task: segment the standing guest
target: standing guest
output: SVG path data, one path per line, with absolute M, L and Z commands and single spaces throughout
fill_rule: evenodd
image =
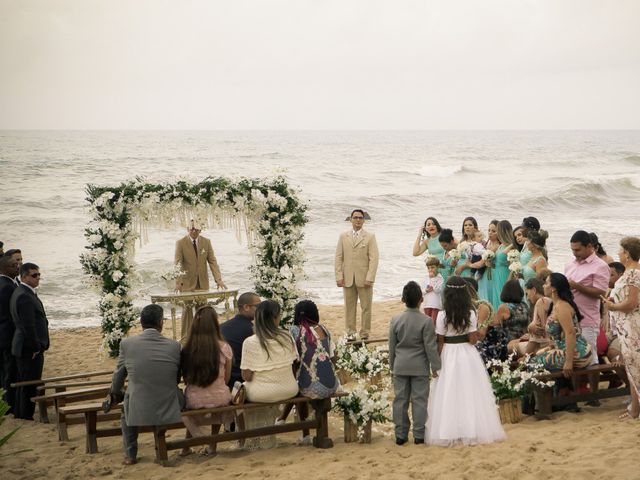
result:
M 509 251 L 513 248 L 514 239 L 513 238 L 513 229 L 509 221 L 503 220 L 497 223 L 497 237 L 500 243 L 495 256 L 495 266 L 493 269 L 493 276 L 491 296 L 490 300 L 495 310 L 497 310 L 501 304 L 500 296 L 504 285 L 508 279 L 510 274 L 509 265 L 507 255 Z
M 446 283 L 446 279 L 453 274 L 458 263 L 458 259 L 452 258 L 450 255 L 451 252 L 457 250 L 458 242 L 454 237 L 451 229 L 442 229 L 439 235 L 439 242 L 441 247 L 444 252 L 443 258 L 440 262 L 442 266 L 440 270 L 444 282 Z
M 422 226 L 420 226 L 418 235 L 414 243 L 412 252 L 413 256 L 418 256 L 427 251 L 429 255 L 434 256 L 438 259 L 443 266 L 440 271 L 445 280 L 447 273 L 443 271 L 444 267 L 443 263 L 445 251 L 442 247 L 440 241 L 440 236 L 442 229 L 438 220 L 434 217 L 428 217 Z
M 128 380 L 121 418 L 122 437 L 125 456 L 123 464 L 130 465 L 137 463 L 138 437 L 138 427 L 143 426 L 166 425 L 180 422 L 182 397 L 178 384 L 180 377 L 180 343 L 162 336 L 163 320 L 163 309 L 159 305 L 153 304 L 142 308 L 140 319 L 143 331 L 138 335 L 123 339 L 121 343 L 117 367 L 113 375 L 110 391 L 110 400 L 112 404 L 122 394 L 126 377 Z
M 547 267 L 547 261 L 544 255 L 546 244 L 546 240 L 548 236 L 547 232 L 543 230 L 529 232 L 529 237 L 527 245 L 531 255 L 529 261 L 526 263 L 522 263 L 522 255 L 521 257 L 522 273 L 525 284 L 530 279 L 534 278 L 540 270 Z
M 570 240 L 571 248 L 575 259 L 565 266 L 565 274 L 573 292 L 573 296 L 581 314 L 580 326 L 584 337 L 592 348 L 592 364 L 598 364 L 597 351 L 597 339 L 600 327 L 600 298 L 607 291 L 610 274 L 608 265 L 596 255 L 594 246 L 588 232 L 580 230 L 574 233 Z
M 474 346 L 477 340 L 477 319 L 467 283 L 460 277 L 454 276 L 447 280 L 444 296 L 444 310 L 438 314 L 436 329 L 438 348 L 441 356 L 442 368 L 432 382 L 432 394 L 428 401 L 427 442 L 434 445 L 449 446 L 457 444 L 468 444 L 489 443 L 505 439 L 506 435 L 501 425 L 496 406 L 496 402 L 485 366 L 478 352 Z
M 231 373 L 231 367 L 233 359 L 233 353 L 229 344 L 225 343 L 221 335 L 217 312 L 210 305 L 198 308 L 181 353 L 181 365 L 185 386 L 185 401 L 187 409 L 213 408 L 229 405 L 232 399 L 230 390 L 227 386 Z M 224 413 L 198 416 L 183 416 L 182 419 L 190 435 L 194 437 L 200 437 L 208 434 L 201 426 L 206 425 L 212 425 L 216 434 L 222 424 L 230 425 L 234 418 L 233 412 L 222 412 Z M 206 446 L 203 453 L 208 455 L 215 454 L 216 443 Z M 184 448 L 180 455 L 186 455 L 192 451 L 188 448 Z
M 21 250 L 19 249 L 10 249 L 6 251 L 4 255 L 11 258 L 17 262 L 17 267 L 19 271 L 23 264 L 23 259 Z M 18 274 L 15 279 L 18 283 L 20 283 L 20 279 Z
M 523 335 L 527 332 L 527 328 L 529 324 L 529 309 L 527 303 L 524 302 L 524 293 L 519 280 L 513 279 L 505 282 L 500 298 L 501 304 L 494 315 L 493 325 L 501 324 L 507 335 L 509 353 L 516 351 L 519 344 L 522 340 Z
M 544 296 L 544 281 L 536 277 L 528 280 L 525 285 L 525 292 L 531 308 L 531 321 L 528 326 L 529 337 L 525 347 L 524 351 L 518 350 L 518 356 L 535 354 L 539 349 L 546 347 L 549 343 L 549 339 L 546 332 L 546 324 L 549 311 L 551 307 L 551 299 Z
M 581 333 L 580 320 L 582 316 L 579 306 L 575 301 L 567 278 L 559 273 L 552 273 L 548 278 L 545 284 L 545 296 L 550 297 L 552 301 L 552 309 L 547 319 L 546 330 L 553 343 L 553 348 L 541 350 L 536 356 L 536 360 L 550 370 L 562 370 L 566 378 L 570 378 L 574 367 L 582 368 L 590 365 L 592 356 L 591 347 Z
M 9 411 L 6 413 L 13 413 L 13 409 L 15 405 L 15 389 L 10 385 L 16 381 L 17 373 L 16 360 L 11 351 L 11 344 L 15 329 L 10 309 L 10 301 L 12 296 L 18 285 L 14 278 L 19 274 L 18 262 L 9 256 L 2 256 L 0 259 L 0 388 L 5 391 L 4 400 L 9 404 Z
M 176 290 L 183 292 L 189 292 L 201 290 L 209 291 L 209 278 L 207 268 L 209 266 L 218 289 L 227 289 L 222 279 L 220 271 L 210 240 L 200 235 L 201 227 L 192 219 L 188 228 L 188 234 L 176 242 L 174 263 L 180 265 L 185 274 L 180 278 L 176 280 Z M 187 335 L 193 316 L 192 308 L 184 306 L 182 314 L 181 337 L 183 338 Z
M 0 242 L 0 256 L 3 256 L 4 254 L 4 244 L 1 240 Z
M 10 310 L 15 328 L 11 346 L 12 355 L 16 358 L 17 382 L 22 382 L 41 379 L 44 362 L 44 353 L 49 347 L 49 341 L 48 322 L 44 308 L 35 290 L 39 286 L 41 275 L 38 266 L 32 263 L 24 263 L 20 268 L 20 276 L 21 284 L 14 290 L 10 302 Z M 31 399 L 36 396 L 37 390 L 36 385 L 16 388 L 14 412 L 14 418 L 33 420 L 35 406 Z
M 236 382 L 242 382 L 242 378 L 240 366 L 242 359 L 242 347 L 243 343 L 246 339 L 254 334 L 253 323 L 257 307 L 260 303 L 260 298 L 255 292 L 245 292 L 238 297 L 238 314 L 231 319 L 223 323 L 220 327 L 222 337 L 228 344 L 231 348 L 233 353 L 233 364 L 231 368 L 231 374 L 227 384 L 231 389 Z
M 527 240 L 527 239 L 524 235 L 525 228 L 522 226 L 518 226 L 513 230 L 514 238 L 515 242 L 513 246 L 516 249 L 520 252 L 522 252 L 523 247 Z
M 531 235 L 539 230 L 540 230 L 540 223 L 537 218 L 531 216 L 529 217 L 525 217 L 522 222 L 523 234 L 526 240 L 523 245 L 521 250 L 521 254 L 520 261 L 522 265 L 526 265 L 529 261 L 531 259 L 532 253 L 529 249 L 529 240 Z M 544 250 L 543 253 L 546 259 L 546 250 Z
M 466 277 L 474 275 L 469 266 L 473 262 L 472 257 L 471 247 L 476 241 L 476 234 L 478 231 L 478 225 L 476 219 L 473 217 L 467 217 L 463 220 L 461 241 L 469 243 L 469 247 L 462 252 L 460 260 L 456 269 L 456 275 Z
M 625 237 L 620 242 L 619 258 L 625 267 L 625 273 L 617 280 L 613 299 L 603 299 L 610 312 L 617 312 L 616 325 L 627 372 L 630 383 L 631 402 L 626 413 L 630 418 L 638 418 L 640 413 L 639 391 L 640 385 L 640 272 L 639 264 L 640 256 L 640 238 L 634 237 Z
M 371 326 L 371 314 L 373 290 L 379 259 L 378 249 L 375 235 L 364 230 L 364 210 L 356 209 L 351 212 L 350 218 L 352 229 L 341 234 L 337 245 L 335 257 L 335 273 L 337 286 L 343 288 L 345 310 L 346 332 L 348 338 L 354 339 L 356 331 L 356 317 L 357 303 L 359 298 L 361 309 L 361 320 L 360 339 L 368 339 Z
M 473 268 L 485 268 L 483 275 L 478 281 L 478 294 L 479 298 L 491 302 L 493 289 L 493 269 L 495 265 L 495 260 L 490 264 L 488 264 L 483 260 L 472 265 Z M 497 220 L 492 220 L 488 227 L 488 237 L 485 246 L 486 250 L 490 250 L 494 255 L 500 245 L 500 243 L 497 237 Z
M 598 340 L 598 356 L 607 358 L 610 363 L 618 367 L 615 371 L 618 378 L 611 379 L 609 383 L 609 388 L 615 388 L 623 384 L 629 385 L 629 383 L 624 365 L 624 361 L 616 321 L 621 312 L 609 311 L 607 303 L 603 302 L 601 321 L 601 331 Z M 625 273 L 625 266 L 620 262 L 611 262 L 609 266 L 611 274 L 609 282 L 609 290 L 605 296 L 606 298 L 610 299 L 620 295 L 619 292 L 624 287 L 622 284 L 616 285 L 617 280 Z
M 298 392 L 298 385 L 293 373 L 293 365 L 298 359 L 293 339 L 290 334 L 279 327 L 281 316 L 281 308 L 277 302 L 270 300 L 265 300 L 258 305 L 255 317 L 255 335 L 246 339 L 243 345 L 241 369 L 247 400 L 253 402 L 277 402 L 294 397 Z
M 432 321 L 418 310 L 423 298 L 420 287 L 416 282 L 411 281 L 404 286 L 401 300 L 406 306 L 406 311 L 392 318 L 389 331 L 389 364 L 393 377 L 395 397 L 393 403 L 393 419 L 395 426 L 396 445 L 402 445 L 407 442 L 410 425 L 408 413 L 409 403 L 411 403 L 414 444 L 423 444 L 425 440 L 425 426 L 427 419 L 427 405 L 429 394 L 429 371 L 435 376 L 441 365 L 436 344 L 435 330 Z
M 608 264 L 612 263 L 614 260 L 612 256 L 608 255 L 599 241 L 597 234 L 593 232 L 590 232 L 589 235 L 596 254 L 597 256 Z
M 436 257 L 429 257 L 426 261 L 427 271 L 428 269 L 427 275 L 422 285 L 422 289 L 424 293 L 424 314 L 433 319 L 434 325 L 438 313 L 442 308 L 442 292 L 444 284 L 442 276 L 437 269 L 441 265 Z

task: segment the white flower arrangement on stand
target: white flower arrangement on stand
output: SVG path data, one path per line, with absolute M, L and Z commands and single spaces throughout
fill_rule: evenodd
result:
M 93 218 L 85 230 L 89 250 L 80 259 L 83 269 L 103 295 L 99 304 L 102 319 L 103 344 L 111 356 L 117 356 L 121 339 L 126 335 L 136 318 L 131 296 L 135 268 L 132 260 L 136 239 L 147 240 L 147 226 L 154 225 L 162 227 L 184 225 L 192 218 L 211 227 L 234 228 L 239 239 L 244 231 L 254 258 L 251 269 L 256 291 L 260 296 L 279 300 L 283 305 L 283 321 L 289 321 L 296 301 L 301 293 L 297 286 L 297 281 L 304 277 L 303 266 L 305 258 L 302 248 L 303 230 L 306 223 L 306 205 L 299 200 L 296 193 L 281 175 L 264 180 L 242 178 L 236 181 L 221 177 L 209 177 L 198 183 L 191 183 L 182 179 L 173 183 L 151 184 L 140 178 L 114 187 L 87 186 L 87 198 Z
M 180 263 L 172 265 L 174 266 L 167 270 L 160 275 L 160 278 L 166 282 L 167 288 L 171 290 L 171 289 L 175 287 L 175 280 L 182 277 L 187 273 L 182 270 Z
M 343 413 L 345 420 L 345 439 L 348 441 L 353 441 L 348 435 L 349 422 L 357 427 L 357 438 L 364 443 L 369 443 L 371 440 L 371 423 L 384 423 L 390 421 L 388 414 L 390 408 L 390 404 L 386 390 L 360 381 L 346 396 L 336 398 L 333 408 L 335 411 Z
M 384 378 L 389 375 L 388 354 L 380 346 L 370 350 L 366 345 L 358 343 L 347 343 L 346 337 L 341 337 L 336 344 L 336 367 L 343 370 L 353 377 L 364 379 L 374 380 L 381 377 Z

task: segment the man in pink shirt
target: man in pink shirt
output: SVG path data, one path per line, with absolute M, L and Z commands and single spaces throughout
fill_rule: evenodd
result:
M 570 241 L 572 251 L 575 259 L 565 266 L 565 273 L 573 292 L 575 302 L 583 317 L 580 323 L 583 336 L 591 346 L 593 354 L 592 364 L 598 364 L 597 347 L 596 343 L 600 327 L 600 296 L 606 293 L 608 286 L 610 274 L 609 268 L 606 262 L 597 257 L 588 232 L 580 230 L 573 234 Z

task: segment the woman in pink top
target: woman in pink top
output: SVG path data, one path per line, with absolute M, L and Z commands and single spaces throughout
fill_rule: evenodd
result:
M 204 306 L 197 311 L 183 347 L 181 357 L 181 365 L 186 386 L 185 392 L 186 404 L 186 409 L 212 408 L 231 404 L 231 394 L 227 385 L 231 372 L 233 354 L 231 348 L 223 339 L 221 335 L 216 311 L 211 306 Z M 188 434 L 195 437 L 208 435 L 202 427 L 211 424 L 214 432 L 218 431 L 222 423 L 230 424 L 233 420 L 233 412 L 222 414 L 214 414 L 199 416 L 182 416 L 183 421 L 188 430 Z M 203 453 L 210 454 L 215 452 L 216 445 L 212 444 L 206 447 Z M 184 455 L 190 453 L 190 449 L 186 448 L 180 453 Z

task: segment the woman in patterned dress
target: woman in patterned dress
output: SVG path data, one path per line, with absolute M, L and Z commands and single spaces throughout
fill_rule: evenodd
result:
M 631 403 L 628 407 L 628 411 L 622 414 L 621 418 L 629 417 L 638 418 L 640 411 L 639 393 L 638 389 L 640 385 L 640 308 L 639 304 L 640 276 L 639 262 L 640 258 L 640 238 L 634 237 L 626 237 L 621 240 L 619 254 L 620 262 L 625 265 L 625 272 L 616 282 L 610 299 L 602 299 L 610 311 L 616 315 L 616 325 L 627 372 L 631 386 Z

